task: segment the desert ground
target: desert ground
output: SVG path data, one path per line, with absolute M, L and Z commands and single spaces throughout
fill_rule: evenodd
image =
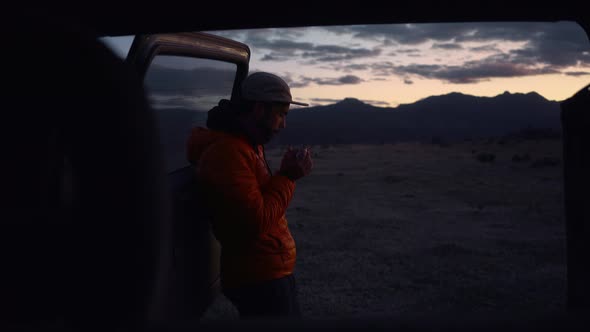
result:
M 310 176 L 299 181 L 287 217 L 298 248 L 298 259 L 295 272 L 299 289 L 299 301 L 305 319 L 365 318 L 374 315 L 398 315 L 460 313 L 465 314 L 564 311 L 566 290 L 566 251 L 563 196 L 562 142 L 558 139 L 520 141 L 488 140 L 450 144 L 402 143 L 378 145 L 335 145 L 313 146 L 314 170 Z M 220 295 L 204 315 L 201 321 L 238 320 L 238 312 L 224 296 Z M 285 146 L 266 151 L 272 170 L 279 167 Z M 478 160 L 482 153 L 492 154 L 495 160 L 485 162 Z

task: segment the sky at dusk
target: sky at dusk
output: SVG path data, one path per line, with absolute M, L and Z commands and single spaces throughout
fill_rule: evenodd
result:
M 548 99 L 558 101 L 567 99 L 590 82 L 590 43 L 583 29 L 575 22 L 535 23 L 503 23 L 396 24 L 241 30 L 208 32 L 245 43 L 251 48 L 250 72 L 269 71 L 283 77 L 291 87 L 294 98 L 308 103 L 312 106 L 330 104 L 348 97 L 356 98 L 375 106 L 388 107 L 411 103 L 429 96 L 457 92 L 479 96 L 495 96 L 504 92 L 525 93 L 536 91 Z M 120 56 L 125 57 L 133 38 L 129 36 L 103 38 Z

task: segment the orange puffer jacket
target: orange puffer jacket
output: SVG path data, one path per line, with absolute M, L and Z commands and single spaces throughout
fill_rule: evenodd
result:
M 245 137 L 198 127 L 193 129 L 187 143 L 187 157 L 196 170 L 205 201 L 211 215 L 213 233 L 222 246 L 221 259 L 221 280 L 223 287 L 235 287 L 283 277 L 292 273 L 295 266 L 296 251 L 294 239 L 289 231 L 285 214 L 294 192 L 295 182 L 284 176 L 271 174 L 265 159 L 262 146 L 254 148 Z

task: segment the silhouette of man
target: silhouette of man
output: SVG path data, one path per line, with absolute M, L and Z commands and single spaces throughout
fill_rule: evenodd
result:
M 274 175 L 266 160 L 263 146 L 286 126 L 286 118 L 291 104 L 308 105 L 293 101 L 288 84 L 275 74 L 257 72 L 247 77 L 241 87 L 241 97 L 239 101 L 223 100 L 208 113 L 207 128 L 194 127 L 187 144 L 188 159 L 195 166 L 198 180 L 211 217 L 213 232 L 221 245 L 221 282 L 224 295 L 231 300 L 243 318 L 300 317 L 294 273 L 296 257 L 296 246 L 288 227 L 285 213 L 294 193 L 296 181 L 310 173 L 313 165 L 308 149 L 297 151 L 289 148 L 282 158 L 280 169 Z

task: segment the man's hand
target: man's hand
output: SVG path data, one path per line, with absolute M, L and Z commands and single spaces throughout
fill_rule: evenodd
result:
M 286 152 L 283 157 L 279 174 L 286 176 L 292 180 L 295 181 L 303 177 L 309 175 L 313 167 L 313 162 L 311 157 L 311 153 L 309 148 L 293 149 L 289 146 L 288 150 Z

